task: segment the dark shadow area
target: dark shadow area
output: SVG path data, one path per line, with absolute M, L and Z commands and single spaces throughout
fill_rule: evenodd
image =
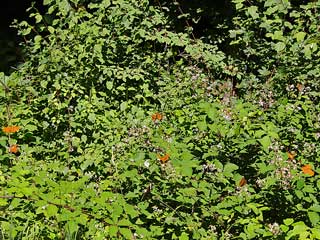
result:
M 23 40 L 17 35 L 17 31 L 13 28 L 11 26 L 15 18 L 19 21 L 27 20 L 29 15 L 26 11 L 31 5 L 35 1 L 29 0 L 2 0 L 0 6 L 0 61 L 0 72 L 4 72 L 7 74 L 9 74 L 19 62 L 22 62 L 22 53 L 19 43 Z M 43 8 L 41 4 L 42 2 L 41 0 L 37 0 L 35 4 L 36 4 L 37 8 Z

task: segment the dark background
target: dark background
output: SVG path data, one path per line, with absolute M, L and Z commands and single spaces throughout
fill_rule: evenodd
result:
M 154 5 L 160 5 L 168 7 L 170 9 L 168 14 L 175 26 L 176 31 L 181 31 L 188 25 L 193 26 L 193 33 L 195 38 L 200 38 L 204 37 L 208 40 L 212 39 L 217 39 L 221 37 L 221 31 L 216 27 L 221 23 L 229 20 L 233 10 L 229 0 L 179 0 L 180 6 L 174 5 L 172 0 L 151 0 L 150 3 Z M 0 21 L 0 72 L 4 72 L 8 74 L 13 71 L 19 62 L 23 62 L 23 54 L 19 43 L 23 42 L 23 39 L 18 36 L 16 30 L 10 26 L 16 18 L 19 22 L 24 20 L 28 20 L 29 13 L 25 11 L 34 3 L 36 8 L 41 12 L 46 13 L 45 8 L 42 4 L 43 0 L 2 0 L 0 6 L 1 6 Z M 80 3 L 85 5 L 91 2 L 98 2 L 102 0 L 81 0 Z M 191 14 L 186 18 L 178 18 L 182 13 L 186 13 Z M 198 13 L 197 9 L 202 9 L 201 13 Z M 192 19 L 199 19 L 195 23 Z
M 10 28 L 9 29 L 9 25 L 12 23 L 13 19 L 17 18 L 20 20 L 27 17 L 26 10 L 30 5 L 31 7 L 31 0 L 2 0 L 1 3 L 0 25 L 0 29 L 2 33 L 8 33 Z
M 7 74 L 14 69 L 14 67 L 18 62 L 22 61 L 21 49 L 19 48 L 19 44 L 22 40 L 17 36 L 17 32 L 14 28 L 10 27 L 10 26 L 16 18 L 18 21 L 27 20 L 29 15 L 26 11 L 31 5 L 35 1 L 36 5 L 41 7 L 42 0 L 33 1 L 31 0 L 2 0 L 0 6 L 0 72 L 4 72 Z

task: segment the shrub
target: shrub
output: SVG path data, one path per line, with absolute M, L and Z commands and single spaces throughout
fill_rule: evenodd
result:
M 225 51 L 218 45 L 209 43 L 210 36 L 194 39 L 189 28 L 179 31 L 165 10 L 174 6 L 143 1 L 99 1 L 91 2 L 47 0 L 48 12 L 43 16 L 35 8 L 29 8 L 36 24 L 25 22 L 15 24 L 26 40 L 27 61 L 9 76 L 1 75 L 1 120 L 2 125 L 0 182 L 1 230 L 3 238 L 32 239 L 227 239 L 238 237 L 243 239 L 270 238 L 320 238 L 318 191 L 320 187 L 318 176 L 319 123 L 318 84 L 315 80 L 318 76 L 317 19 L 310 14 L 320 6 L 315 2 L 299 6 L 287 1 L 280 4 L 276 1 L 255 1 L 246 6 L 244 1 L 234 0 L 233 22 L 226 24 L 222 38 Z

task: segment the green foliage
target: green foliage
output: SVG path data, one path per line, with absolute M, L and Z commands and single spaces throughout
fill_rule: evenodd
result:
M 0 212 L 0 228 L 3 239 L 284 239 L 318 239 L 320 234 L 318 193 L 320 189 L 318 141 L 320 135 L 318 89 L 319 67 L 317 41 L 319 20 L 310 14 L 320 8 L 316 1 L 299 7 L 288 1 L 255 1 L 250 3 L 239 0 L 234 0 L 233 20 L 223 28 L 223 47 L 209 43 L 210 35 L 199 39 L 193 38 L 188 23 L 185 30 L 178 32 L 166 12 L 172 5 L 153 4 L 148 1 L 68 1 L 44 0 L 49 12 L 43 16 L 34 8 L 30 9 L 35 25 L 25 22 L 15 24 L 20 33 L 28 40 L 24 50 L 28 53 L 25 63 L 9 76 L 1 75 L 0 102 L 1 106 L 0 123 L 4 127 L 0 137 Z M 13 130 L 6 126 L 20 126 L 18 130 Z M 189 16 L 181 13 L 181 19 Z

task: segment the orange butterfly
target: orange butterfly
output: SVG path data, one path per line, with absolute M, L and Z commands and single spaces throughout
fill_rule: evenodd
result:
M 18 126 L 6 126 L 8 127 L 3 127 L 2 130 L 4 133 L 8 133 L 8 134 L 17 132 L 18 130 L 19 132 L 20 127 Z
M 158 159 L 162 162 L 160 163 L 166 163 L 169 159 L 170 155 L 168 154 L 163 155 L 165 156 L 160 156 L 159 154 L 157 155 Z
M 14 144 L 9 147 L 9 151 L 10 153 L 14 153 L 14 154 L 19 152 L 19 148 L 17 144 Z
M 157 112 L 158 113 L 154 113 L 152 116 L 152 121 L 156 121 L 157 120 L 161 121 L 163 117 L 162 114 L 161 114 Z
M 247 184 L 247 180 L 244 178 L 246 177 L 242 177 L 240 181 L 239 182 L 239 187 L 242 187 Z
M 300 83 L 299 82 L 296 86 L 300 93 L 301 92 L 302 92 L 304 88 L 304 87 L 305 86 Z
M 297 154 L 295 154 L 297 153 L 293 151 L 291 152 L 287 152 L 288 158 L 289 160 L 293 160 Z
M 309 164 L 304 165 L 302 168 L 301 167 L 303 173 L 309 175 L 310 176 L 314 176 L 315 172 L 312 170 L 312 166 Z

